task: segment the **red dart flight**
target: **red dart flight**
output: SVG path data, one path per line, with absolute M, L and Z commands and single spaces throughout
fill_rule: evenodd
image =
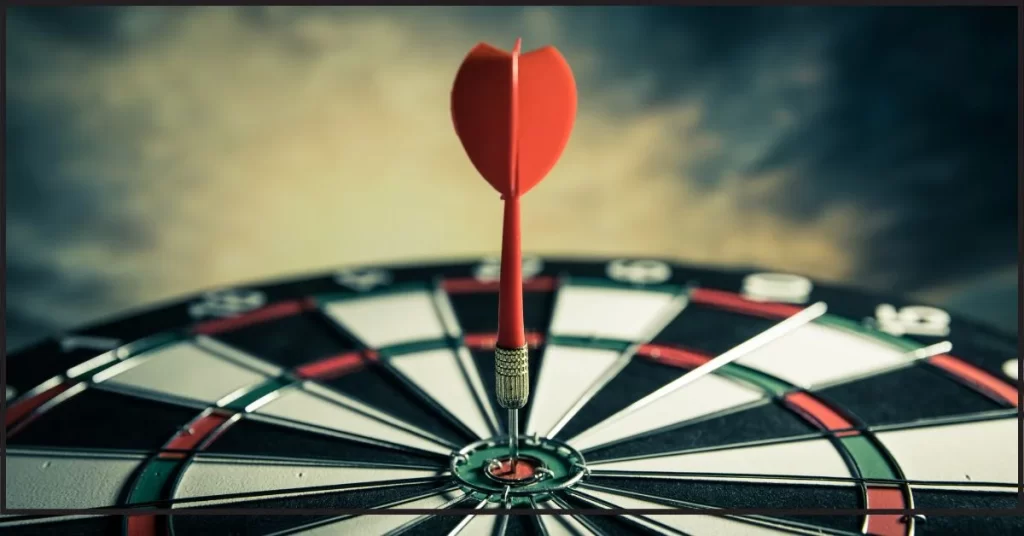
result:
M 540 182 L 556 164 L 568 142 L 577 111 L 577 94 L 575 82 L 569 65 L 556 48 L 549 46 L 522 54 L 520 38 L 510 53 L 483 43 L 473 48 L 463 62 L 456 76 L 451 97 L 452 116 L 456 132 L 476 169 L 501 195 L 504 202 L 504 216 L 500 278 L 498 347 L 507 349 L 520 348 L 526 345 L 523 321 L 521 261 L 520 198 Z

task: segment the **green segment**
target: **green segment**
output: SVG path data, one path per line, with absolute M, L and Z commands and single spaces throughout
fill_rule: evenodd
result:
M 224 407 L 237 412 L 244 412 L 246 407 L 250 405 L 254 402 L 275 391 L 285 388 L 292 384 L 296 381 L 289 377 L 283 376 L 281 377 L 272 379 L 244 393 L 227 403 Z
M 867 437 L 863 435 L 858 435 L 839 438 L 840 443 L 845 447 L 852 457 L 862 477 L 869 479 L 894 480 L 898 478 L 890 464 L 875 444 Z
M 161 459 L 157 458 L 149 461 L 137 478 L 134 486 L 130 493 L 128 504 L 148 503 L 165 499 L 165 493 L 168 489 L 168 484 L 180 469 L 184 461 L 179 459 Z
M 626 289 L 637 289 L 647 291 L 661 292 L 673 294 L 678 293 L 681 288 L 679 285 L 667 284 L 655 284 L 649 285 L 618 282 L 609 279 L 580 277 L 578 278 L 566 278 L 565 284 L 580 286 Z
M 796 389 L 793 385 L 787 383 L 774 377 L 744 366 L 733 363 L 724 366 L 718 370 L 719 374 L 745 383 L 753 385 L 775 396 L 780 397 Z
M 871 337 L 879 341 L 899 348 L 904 351 L 910 352 L 921 348 L 921 345 L 914 341 L 895 336 L 866 326 L 859 322 L 834 315 L 825 314 L 814 321 L 834 328 L 855 333 L 859 335 Z
M 513 506 L 521 506 L 530 505 L 531 495 L 535 501 L 542 501 L 577 474 L 577 470 L 573 468 L 573 463 L 583 463 L 583 459 L 570 452 L 554 450 L 550 447 L 523 445 L 520 449 L 521 456 L 534 458 L 553 473 L 550 478 L 522 486 L 531 492 L 527 495 L 511 495 L 508 499 Z M 473 498 L 493 502 L 502 502 L 505 484 L 489 479 L 484 472 L 488 462 L 494 459 L 506 457 L 508 453 L 508 447 L 504 445 L 496 445 L 476 450 L 469 454 L 465 463 L 456 466 L 455 475 L 462 483 L 462 489 Z
M 578 347 L 597 349 L 611 350 L 619 352 L 624 352 L 632 343 L 625 341 L 621 341 L 608 339 L 564 336 L 552 336 L 547 341 L 549 345 L 554 345 Z
M 394 357 L 402 355 L 429 351 L 441 349 L 450 348 L 451 346 L 448 340 L 442 339 L 435 340 L 415 341 L 386 347 L 379 350 L 379 354 L 390 357 Z

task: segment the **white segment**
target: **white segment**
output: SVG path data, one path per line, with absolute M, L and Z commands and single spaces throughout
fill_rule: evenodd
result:
M 736 362 L 805 388 L 812 388 L 827 384 L 831 384 L 885 370 L 909 361 L 902 350 L 864 336 L 818 324 L 810 323 L 754 351 Z
M 486 417 L 480 408 L 453 351 L 449 349 L 438 349 L 428 351 L 401 355 L 391 359 L 389 363 L 405 377 L 416 385 L 434 400 L 468 427 L 481 438 L 491 437 L 492 433 Z
M 558 291 L 550 332 L 554 335 L 603 338 L 628 341 L 640 341 L 649 335 L 654 321 L 664 312 L 664 308 L 677 297 L 672 293 L 575 285 L 565 285 Z
M 255 410 L 255 414 L 266 415 L 286 419 L 316 426 L 441 454 L 448 454 L 450 449 L 404 430 L 368 416 L 335 402 L 298 388 L 293 387 L 283 390 L 281 395 Z
M 10 401 L 15 398 L 18 394 L 18 392 L 15 388 L 8 385 L 9 386 L 5 386 L 5 391 L 6 401 Z
M 531 396 L 532 407 L 526 429 L 527 434 L 537 433 L 544 435 L 554 426 L 607 370 L 613 366 L 620 357 L 620 353 L 612 350 L 551 345 L 547 347 L 537 374 L 539 374 L 535 391 Z
M 851 475 L 843 459 L 828 439 L 812 439 L 782 443 L 733 448 L 684 454 L 670 455 L 630 460 L 588 463 L 593 469 L 623 471 L 705 473 L 775 475 L 782 476 L 811 476 L 841 478 L 849 478 Z
M 415 514 L 403 515 L 374 515 L 370 514 L 352 517 L 338 522 L 320 526 L 296 533 L 309 536 L 368 535 L 385 534 L 419 517 Z M 394 508 L 411 509 L 437 509 L 463 495 L 461 491 L 457 490 L 440 494 L 394 506 Z
M 342 300 L 326 304 L 324 308 L 325 313 L 344 327 L 367 346 L 379 348 L 416 341 L 443 339 L 446 333 L 434 305 L 431 294 L 426 291 L 412 291 L 361 298 Z
M 199 401 L 212 405 L 223 398 L 241 389 L 254 386 L 265 381 L 267 376 L 206 351 L 190 342 L 180 342 L 153 350 L 100 373 L 96 378 L 103 378 L 103 382 L 132 389 L 149 391 L 184 399 Z
M 84 509 L 116 505 L 119 497 L 131 483 L 134 472 L 145 462 L 145 456 L 124 454 L 115 455 L 50 453 L 43 451 L 35 451 L 8 449 L 6 453 L 6 507 L 13 509 Z
M 253 369 L 264 374 L 274 376 L 280 375 L 284 370 L 280 367 L 271 363 L 257 358 L 211 337 L 200 335 L 194 339 L 196 346 L 224 358 Z
M 584 450 L 632 436 L 764 399 L 763 392 L 717 376 L 710 375 L 701 378 L 686 386 L 670 393 L 634 411 L 613 416 L 567 441 L 577 449 Z
M 962 482 L 1018 483 L 1018 423 L 1016 418 L 1002 419 L 969 423 L 933 426 L 875 433 L 876 437 L 892 455 L 908 480 Z
M 1016 382 L 1019 378 L 1019 363 L 1018 359 L 1012 359 L 1004 362 L 1002 369 L 1005 375 Z
M 652 520 L 676 530 L 692 536 L 735 534 L 758 536 L 779 536 L 793 533 L 750 523 L 746 523 L 729 518 L 709 515 L 643 515 L 638 518 Z M 582 490 L 585 494 L 614 505 L 619 508 L 634 509 L 647 509 L 670 508 L 670 506 L 609 492 L 595 490 L 589 487 Z
M 307 465 L 263 460 L 245 461 L 200 457 L 190 464 L 175 489 L 174 497 L 179 499 L 247 493 L 247 494 L 323 486 L 381 482 L 433 477 L 438 475 L 438 471 L 407 469 L 338 467 L 326 464 Z M 251 496 L 227 500 L 227 502 L 251 500 Z
M 476 515 L 458 532 L 458 536 L 493 536 L 497 523 L 501 516 L 495 515 Z M 489 502 L 480 509 L 491 510 L 499 507 L 499 503 L 491 503 Z

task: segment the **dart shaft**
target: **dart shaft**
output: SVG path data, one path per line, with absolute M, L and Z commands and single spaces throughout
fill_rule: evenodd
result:
M 508 421 L 509 443 L 510 455 L 514 469 L 515 462 L 518 457 L 518 409 L 508 409 Z

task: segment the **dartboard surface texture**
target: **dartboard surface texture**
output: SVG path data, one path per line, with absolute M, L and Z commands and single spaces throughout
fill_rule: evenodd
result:
M 693 268 L 652 259 L 565 260 L 526 258 L 523 264 L 525 325 L 529 344 L 530 401 L 522 411 L 522 480 L 511 486 L 494 476 L 504 469 L 490 466 L 506 429 L 505 414 L 494 401 L 498 261 L 348 269 L 299 279 L 214 291 L 113 322 L 79 330 L 7 357 L 4 534 L 176 534 L 693 534 L 1024 534 L 1022 519 L 1004 515 L 1018 506 L 1018 364 L 1015 338 L 914 303 L 816 284 L 798 276 Z M 568 516 L 491 515 L 505 508 L 590 511 Z M 687 373 L 730 351 L 735 360 L 695 379 Z M 729 515 L 665 515 L 656 509 L 726 509 Z M 420 509 L 425 513 L 368 515 L 352 509 Z M 857 512 L 864 509 L 909 510 L 940 512 L 925 516 Z M 606 509 L 641 509 L 641 515 L 596 515 Z M 477 512 L 439 516 L 444 508 Z

